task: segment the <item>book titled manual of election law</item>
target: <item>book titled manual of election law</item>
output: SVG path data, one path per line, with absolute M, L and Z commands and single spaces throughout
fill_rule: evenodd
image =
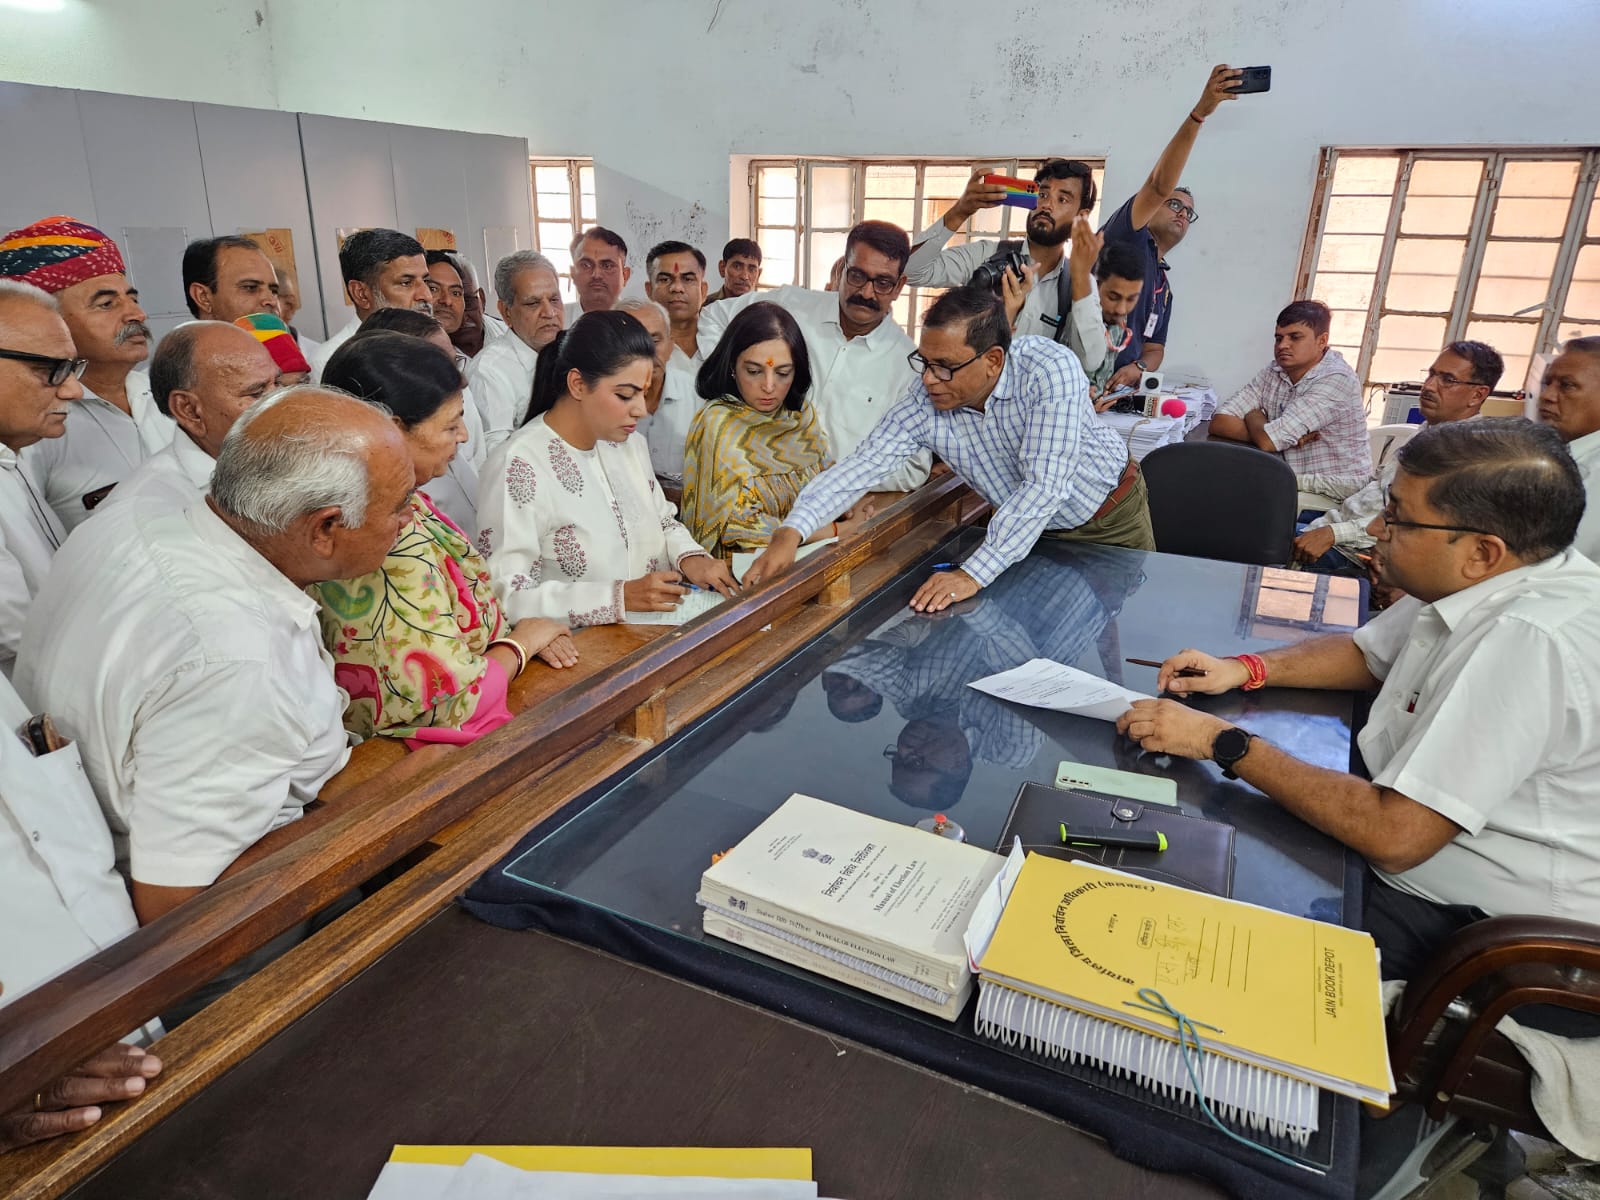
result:
M 1370 934 L 1080 863 L 1030 853 L 1022 865 L 992 936 L 979 957 L 980 998 L 976 1018 L 978 1033 L 1052 1057 L 1091 1061 L 1170 1096 L 1193 1099 L 1172 1016 L 1140 1006 L 1139 990 L 1151 989 L 1195 1023 L 1205 1052 L 1200 1059 L 1201 1090 L 1223 1117 L 1304 1143 L 1316 1129 L 1318 1087 L 1383 1106 L 1394 1088 L 1386 1046 L 1377 951 Z
M 697 902 L 707 910 L 706 932 L 715 935 L 737 922 L 743 942 L 768 954 L 903 1001 L 949 1017 L 958 1011 L 972 980 L 963 937 L 975 906 L 1004 863 L 998 854 L 796 793 L 702 876 Z

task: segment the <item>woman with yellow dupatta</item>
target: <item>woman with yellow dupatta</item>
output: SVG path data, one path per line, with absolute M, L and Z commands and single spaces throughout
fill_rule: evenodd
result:
M 794 318 L 778 305 L 760 301 L 736 315 L 698 373 L 696 390 L 709 402 L 696 414 L 687 437 L 681 519 L 699 543 L 719 557 L 765 546 L 807 482 L 831 464 L 825 434 L 808 397 L 812 377 L 806 345 Z M 831 536 L 837 529 L 825 526 L 813 539 Z

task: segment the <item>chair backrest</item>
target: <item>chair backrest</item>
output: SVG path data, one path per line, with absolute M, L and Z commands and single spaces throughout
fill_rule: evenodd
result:
M 1378 425 L 1369 429 L 1369 437 L 1374 471 L 1378 471 L 1409 438 L 1415 434 L 1423 426 L 1407 423 Z
M 1297 487 L 1294 471 L 1279 458 L 1250 447 L 1219 442 L 1186 442 L 1153 449 L 1140 463 L 1149 493 L 1149 505 L 1156 547 L 1163 552 L 1259 565 L 1284 565 L 1289 561 L 1295 530 Z

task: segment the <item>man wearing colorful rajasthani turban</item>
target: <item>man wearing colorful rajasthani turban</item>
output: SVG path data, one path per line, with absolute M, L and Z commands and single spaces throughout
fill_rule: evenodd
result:
M 64 437 L 39 442 L 26 451 L 26 458 L 46 497 L 68 532 L 83 522 L 118 482 L 173 439 L 174 424 L 155 407 L 147 375 L 135 369 L 149 354 L 152 338 L 117 244 L 101 231 L 68 216 L 52 216 L 0 237 L 0 276 L 32 284 L 56 297 L 80 358 L 87 360 L 82 399 L 70 406 Z

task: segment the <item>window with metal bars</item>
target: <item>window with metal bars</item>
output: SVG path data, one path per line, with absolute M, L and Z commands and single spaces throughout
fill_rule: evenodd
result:
M 1594 148 L 1373 150 L 1325 148 L 1296 294 L 1325 301 L 1333 311 L 1331 345 L 1341 351 L 1366 384 L 1418 383 L 1440 348 L 1450 340 L 1473 339 L 1492 344 L 1507 361 L 1500 390 L 1513 391 L 1527 384 L 1533 359 L 1572 337 L 1600 333 L 1600 198 L 1595 197 L 1600 151 Z
M 531 159 L 530 167 L 534 223 L 534 248 L 551 260 L 558 269 L 563 297 L 569 303 L 577 298 L 571 279 L 571 241 L 580 230 L 597 223 L 594 168 L 592 159 Z
M 1038 159 L 830 159 L 757 159 L 750 164 L 752 235 L 763 250 L 762 289 L 791 284 L 821 289 L 827 285 L 832 266 L 842 255 L 848 230 L 861 219 L 881 219 L 903 227 L 915 242 L 918 233 L 947 212 L 959 198 L 977 165 L 998 174 L 1031 178 L 1039 163 Z M 1003 206 L 978 212 L 948 244 L 959 245 L 970 239 L 1023 238 L 1027 210 Z M 918 336 L 922 317 L 944 289 L 906 287 L 894 307 L 893 316 L 914 340 Z M 1103 180 L 1104 160 L 1088 157 L 1098 189 Z M 1098 207 L 1090 217 L 1099 222 Z

